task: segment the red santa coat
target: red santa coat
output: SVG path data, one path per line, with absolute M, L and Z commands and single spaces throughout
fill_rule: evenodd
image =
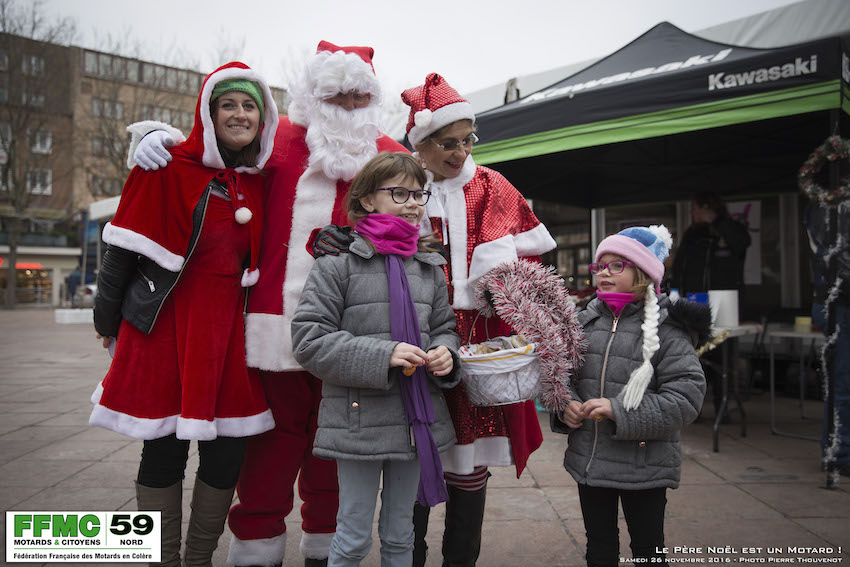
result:
M 135 169 L 127 180 L 115 218 L 103 230 L 105 242 L 145 256 L 162 268 L 178 274 L 175 284 L 160 306 L 159 317 L 148 335 L 123 322 L 115 358 L 106 378 L 93 394 L 94 409 L 89 422 L 141 439 L 154 439 L 176 432 L 178 438 L 208 440 L 220 435 L 247 437 L 270 429 L 274 424 L 258 382 L 247 375 L 244 358 L 240 286 L 254 285 L 259 275 L 256 269 L 262 228 L 262 177 L 257 175 L 270 156 L 277 123 L 277 111 L 266 82 L 243 63 L 229 63 L 206 77 L 196 107 L 194 127 L 187 141 L 173 150 L 174 161 L 169 168 L 151 173 Z M 242 77 L 256 82 L 262 87 L 267 107 L 260 133 L 260 150 L 255 167 L 226 168 L 218 150 L 209 104 L 212 91 L 219 81 Z M 226 185 L 231 200 L 209 204 L 208 187 L 213 178 Z M 193 242 L 193 214 L 202 206 L 204 214 L 198 239 Z M 250 251 L 251 267 L 240 276 L 242 251 Z M 229 254 L 226 264 L 216 254 L 217 248 Z M 210 305 L 233 307 L 214 310 Z
M 519 191 L 496 171 L 475 165 L 471 154 L 457 177 L 429 183 L 432 192 L 421 227 L 422 235 L 436 230 L 449 250 L 450 261 L 446 268 L 450 296 L 458 321 L 458 332 L 463 343 L 469 342 L 473 324 L 472 342 L 486 341 L 485 324 L 491 336 L 510 333 L 509 327 L 496 318 L 486 321 L 482 317 L 475 323 L 476 312 L 473 291 L 476 281 L 499 264 L 515 261 L 519 258 L 537 257 L 555 248 L 556 244 L 546 228 L 536 217 Z M 515 464 L 519 477 L 528 457 L 543 442 L 533 402 L 499 407 L 475 407 L 470 404 L 461 385 L 445 393 L 459 442 L 443 456 L 444 471 L 469 475 L 475 466 L 503 466 Z
M 246 325 L 246 351 L 249 366 L 271 371 L 295 371 L 303 369 L 293 358 L 290 324 L 314 260 L 306 250 L 307 241 L 313 230 L 330 224 L 348 225 L 345 197 L 351 181 L 331 180 L 319 168 L 307 168 L 309 152 L 305 139 L 306 127 L 293 123 L 286 117 L 281 117 L 278 126 L 274 152 L 266 168 L 267 212 L 259 263 L 263 276 L 250 295 Z M 383 135 L 376 142 L 378 152 L 408 151 L 389 137 Z

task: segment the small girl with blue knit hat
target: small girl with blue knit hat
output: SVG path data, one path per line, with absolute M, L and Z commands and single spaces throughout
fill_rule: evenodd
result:
M 589 343 L 584 365 L 572 383 L 572 401 L 560 415 L 552 415 L 552 429 L 570 435 L 563 465 L 576 481 L 587 535 L 587 566 L 619 564 L 618 505 L 621 501 L 629 532 L 634 560 L 667 565 L 664 553 L 664 516 L 667 488 L 675 488 L 679 485 L 681 461 L 679 440 L 681 429 L 699 415 L 705 391 L 705 379 L 695 348 L 710 337 L 710 310 L 705 306 L 682 301 L 672 302 L 658 289 L 673 240 L 666 226 L 630 227 L 601 241 L 589 270 L 595 276 L 598 293 L 578 316 Z

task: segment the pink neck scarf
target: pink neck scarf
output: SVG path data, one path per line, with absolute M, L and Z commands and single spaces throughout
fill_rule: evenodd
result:
M 623 308 L 628 304 L 635 301 L 635 295 L 632 293 L 606 292 L 597 291 L 597 296 L 611 308 L 615 316 L 619 316 Z
M 386 255 L 396 254 L 406 258 L 411 256 L 418 250 L 419 228 L 398 217 L 388 214 L 374 213 L 369 214 L 358 222 L 355 229 L 359 234 L 370 241 L 375 247 L 378 253 Z

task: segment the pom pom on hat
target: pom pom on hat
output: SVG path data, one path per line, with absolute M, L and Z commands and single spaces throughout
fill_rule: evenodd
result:
M 235 212 L 235 218 L 238 224 L 246 224 L 251 220 L 253 215 L 251 210 L 243 206 L 238 208 Z
M 432 120 L 433 114 L 430 109 L 426 109 L 419 111 L 414 114 L 414 123 L 416 127 L 421 128 L 428 128 Z

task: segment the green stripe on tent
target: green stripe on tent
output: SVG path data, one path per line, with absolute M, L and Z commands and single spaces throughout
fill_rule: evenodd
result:
M 700 130 L 812 112 L 841 107 L 850 115 L 850 101 L 840 96 L 840 80 L 834 80 L 821 83 L 684 107 L 557 129 L 479 145 L 474 148 L 474 160 L 481 165 L 496 163 L 588 147 Z

